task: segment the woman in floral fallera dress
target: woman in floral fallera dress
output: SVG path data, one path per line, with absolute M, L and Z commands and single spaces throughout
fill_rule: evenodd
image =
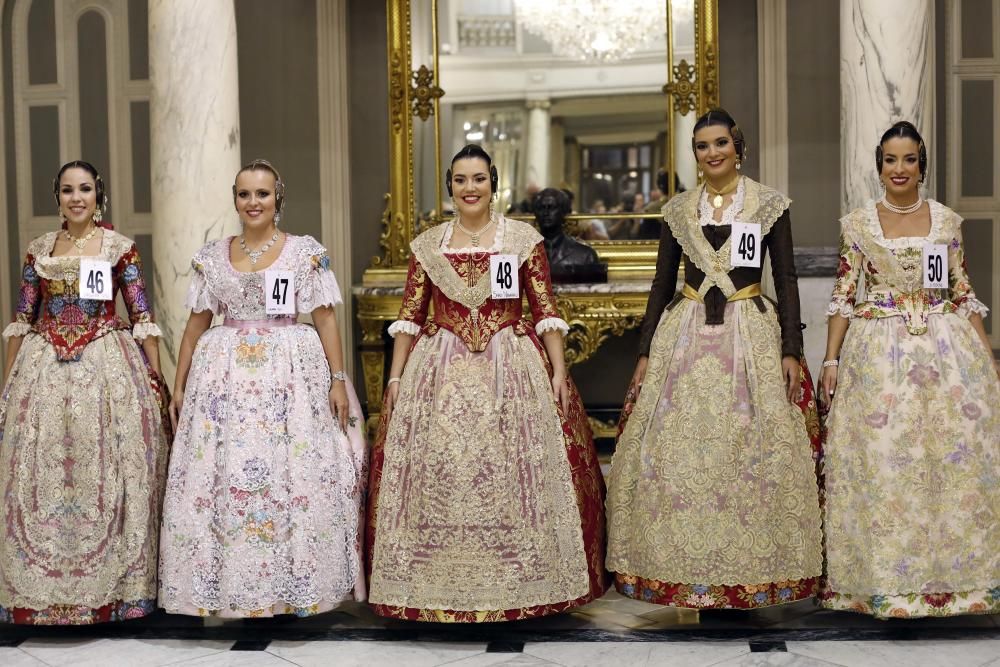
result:
M 310 615 L 326 611 L 348 598 L 365 598 L 359 541 L 364 483 L 365 445 L 360 405 L 344 373 L 341 346 L 333 311 L 342 298 L 325 249 L 311 237 L 278 232 L 285 185 L 269 162 L 255 161 L 239 171 L 233 193 L 244 234 L 208 243 L 195 255 L 188 304 L 192 311 L 181 345 L 171 415 L 179 420 L 171 457 L 162 531 L 160 605 L 172 613 L 245 618 L 281 614 Z M 274 289 L 290 278 L 287 314 L 274 314 Z M 296 323 L 296 313 L 310 313 L 316 328 Z M 225 325 L 208 330 L 213 314 L 225 315 Z
M 159 512 L 168 446 L 157 346 L 160 333 L 148 306 L 139 255 L 133 242 L 114 231 L 102 217 L 106 195 L 101 177 L 91 164 L 77 160 L 62 167 L 56 180 L 55 195 L 65 230 L 45 234 L 28 244 L 15 320 L 6 330 L 8 352 L 0 410 L 0 621 L 28 624 L 86 624 L 142 617 L 155 609 Z M 114 310 L 118 293 L 128 309 L 130 324 L 121 321 Z M 81 280 L 81 263 L 91 261 L 88 279 Z M 82 289 L 88 281 L 97 289 L 97 294 Z
M 981 318 L 987 311 L 969 284 L 962 244 L 961 218 L 939 202 L 921 199 L 918 188 L 927 170 L 927 152 L 915 126 L 901 121 L 885 132 L 875 156 L 885 195 L 842 218 L 840 267 L 829 310 L 829 333 L 821 385 L 826 402 L 832 401 L 825 443 L 826 500 L 825 511 L 828 577 L 821 599 L 824 606 L 886 617 L 905 617 L 1000 612 L 1000 381 Z M 938 251 L 946 289 L 924 287 L 926 267 L 937 262 L 933 253 Z M 866 300 L 856 303 L 857 281 L 864 275 Z

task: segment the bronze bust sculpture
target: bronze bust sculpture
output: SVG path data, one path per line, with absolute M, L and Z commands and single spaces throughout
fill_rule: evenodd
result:
M 607 282 L 607 265 L 599 261 L 597 253 L 593 248 L 567 235 L 564 229 L 565 216 L 571 212 L 571 205 L 569 197 L 564 191 L 553 188 L 545 188 L 538 193 L 533 202 L 533 209 L 536 223 L 543 237 L 553 282 Z

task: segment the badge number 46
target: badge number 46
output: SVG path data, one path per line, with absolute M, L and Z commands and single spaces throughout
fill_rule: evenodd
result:
M 286 270 L 266 270 L 264 283 L 265 313 L 270 314 L 295 314 L 295 295 L 294 272 Z
M 520 298 L 518 275 L 519 262 L 517 255 L 490 255 L 490 270 L 491 296 L 495 299 L 503 299 Z
M 88 259 L 80 259 L 79 294 L 80 298 L 92 300 L 111 300 L 113 296 L 111 266 L 108 261 Z
M 731 239 L 731 266 L 736 267 L 760 267 L 762 251 L 761 242 L 760 225 L 736 222 L 732 224 Z
M 924 277 L 923 286 L 929 289 L 940 289 L 948 287 L 948 246 L 944 244 L 924 244 L 923 249 L 923 259 L 922 264 Z

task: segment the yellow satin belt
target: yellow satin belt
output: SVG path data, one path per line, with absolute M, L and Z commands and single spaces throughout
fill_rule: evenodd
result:
M 762 295 L 761 287 L 760 283 L 754 283 L 743 288 L 728 297 L 727 301 L 732 302 L 757 297 Z M 685 283 L 682 290 L 682 295 L 686 298 L 696 301 L 700 303 L 704 303 L 703 296 L 689 284 Z

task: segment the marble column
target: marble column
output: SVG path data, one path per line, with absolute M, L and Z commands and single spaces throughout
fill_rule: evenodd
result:
M 240 164 L 240 141 L 236 26 L 233 0 L 150 0 L 148 9 L 151 98 L 151 168 L 156 317 L 164 333 L 161 343 L 162 366 L 168 385 L 172 385 L 179 345 L 188 314 L 184 304 L 192 269 L 190 263 L 192 255 L 207 242 L 238 230 L 238 219 L 232 203 L 231 186 Z
M 674 168 L 681 186 L 686 190 L 691 190 L 698 186 L 697 174 L 698 170 L 697 160 L 692 149 L 691 140 L 697 118 L 696 112 L 690 111 L 684 115 L 674 112 L 674 121 L 673 126 L 675 139 L 673 143 L 674 161 Z
M 928 145 L 933 146 L 933 69 L 931 60 L 933 8 L 932 0 L 840 0 L 841 124 L 842 147 L 841 156 L 842 189 L 841 206 L 843 213 L 852 210 L 880 193 L 874 158 L 874 150 L 882 133 L 896 120 L 909 120 L 918 127 Z
M 540 188 L 559 185 L 549 182 L 550 118 L 550 101 L 546 99 L 536 99 L 527 101 L 527 107 L 529 111 L 527 153 L 527 183 L 535 183 Z

